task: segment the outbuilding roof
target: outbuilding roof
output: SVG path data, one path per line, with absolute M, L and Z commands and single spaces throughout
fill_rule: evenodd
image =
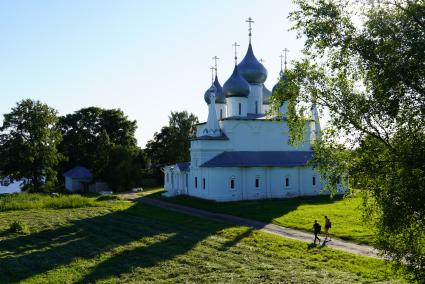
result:
M 92 175 L 90 171 L 86 168 L 82 166 L 77 166 L 73 168 L 64 173 L 63 176 L 66 177 L 77 179 L 87 179 L 92 178 Z
M 223 152 L 200 166 L 203 167 L 284 167 L 305 166 L 312 157 L 312 151 L 233 151 L 231 152 Z

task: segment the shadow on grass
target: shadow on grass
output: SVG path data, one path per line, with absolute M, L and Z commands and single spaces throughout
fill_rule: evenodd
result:
M 101 216 L 73 221 L 70 225 L 50 230 L 46 230 L 29 235 L 7 239 L 1 242 L 0 253 L 0 283 L 19 282 L 39 274 L 45 273 L 60 266 L 68 264 L 77 259 L 93 260 L 88 265 L 95 266 L 78 282 L 83 283 L 94 282 L 114 276 L 129 272 L 136 267 L 151 267 L 160 262 L 171 259 L 190 250 L 199 242 L 218 231 L 228 227 L 228 225 L 204 220 L 184 215 L 173 213 L 146 205 L 136 204 L 126 210 L 115 212 Z M 230 246 L 241 240 L 245 236 L 242 236 L 225 245 Z
M 149 196 L 149 197 L 200 209 L 219 213 L 223 213 L 236 216 L 253 219 L 265 222 L 270 223 L 276 218 L 283 216 L 297 209 L 301 205 L 321 205 L 330 204 L 342 200 L 343 196 L 335 196 L 331 199 L 328 195 L 317 196 L 299 197 L 284 199 L 267 199 L 251 201 L 223 202 L 216 202 L 187 196 L 165 197 L 158 193 Z

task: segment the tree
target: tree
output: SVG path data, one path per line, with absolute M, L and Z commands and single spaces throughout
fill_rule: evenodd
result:
M 55 184 L 57 180 L 56 175 L 56 167 L 60 160 L 61 156 L 57 149 L 62 137 L 57 125 L 58 120 L 57 111 L 42 102 L 27 99 L 20 102 L 12 109 L 10 113 L 4 115 L 3 125 L 0 129 L 0 149 L 1 171 L 2 175 L 10 177 L 13 180 L 18 180 L 25 179 L 24 188 L 31 191 L 38 192 L 51 189 Z
M 92 171 L 96 179 L 100 179 L 106 181 L 113 189 L 118 191 L 127 190 L 134 186 L 140 179 L 140 173 L 144 166 L 143 156 L 135 138 L 135 133 L 137 126 L 136 121 L 131 121 L 120 109 L 113 109 L 109 110 L 96 107 L 87 107 L 60 118 L 60 124 L 63 135 L 63 140 L 59 147 L 60 151 L 67 157 L 67 161 L 61 164 L 62 171 L 79 164 L 86 166 Z M 118 152 L 123 155 L 121 161 Z
M 172 164 L 179 162 L 185 162 L 190 160 L 190 141 L 194 125 L 198 123 L 198 118 L 193 114 L 189 114 L 185 111 L 180 112 L 172 112 L 169 118 L 169 125 L 162 127 L 161 131 L 154 134 L 154 139 L 147 142 L 146 149 L 146 154 L 150 159 L 152 164 L 156 167 Z
M 425 195 L 425 3 L 421 1 L 381 1 L 372 5 L 365 1 L 296 0 L 298 7 L 290 16 L 298 33 L 306 39 L 303 58 L 293 64 L 293 68 L 287 71 L 288 85 L 293 87 L 281 88 L 274 96 L 276 106 L 284 99 L 290 99 L 292 122 L 303 117 L 302 109 L 294 105 L 314 105 L 330 113 L 330 119 L 320 141 L 315 143 L 313 164 L 320 172 L 329 189 L 335 188 L 340 176 L 349 175 L 346 185 L 353 189 L 360 189 L 369 197 L 367 211 L 373 213 L 378 228 L 377 245 L 383 252 L 409 271 L 418 279 L 425 279 Z M 302 131 L 298 124 L 289 122 L 291 131 L 298 132 Z M 303 137 L 294 133 L 291 137 Z

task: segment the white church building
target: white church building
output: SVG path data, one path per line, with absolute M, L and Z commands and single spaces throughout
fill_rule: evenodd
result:
M 306 143 L 297 147 L 288 144 L 288 126 L 286 118 L 287 101 L 279 108 L 283 116 L 280 120 L 267 114 L 272 94 L 264 85 L 267 78 L 267 70 L 255 57 L 252 46 L 250 33 L 250 41 L 245 57 L 238 65 L 235 51 L 235 66 L 232 74 L 222 87 L 218 81 L 216 68 L 215 80 L 205 93 L 204 98 L 208 107 L 208 117 L 206 122 L 197 124 L 196 135 L 191 142 L 190 153 L 191 161 L 163 167 L 165 196 L 186 195 L 216 201 L 230 201 L 296 197 L 297 196 L 318 195 L 323 187 L 317 172 L 307 164 L 313 155 L 311 144 L 320 134 L 320 125 L 317 109 L 313 107 L 311 113 L 311 120 L 307 122 Z M 284 73 L 281 69 L 281 80 L 285 80 Z

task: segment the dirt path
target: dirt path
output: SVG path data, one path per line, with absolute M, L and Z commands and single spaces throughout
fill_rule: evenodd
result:
M 213 220 L 228 223 L 234 225 L 249 227 L 269 233 L 277 235 L 310 243 L 313 241 L 313 234 L 264 222 L 248 219 L 220 213 L 216 213 L 172 203 L 146 197 L 141 197 L 135 194 L 127 194 L 122 197 L 138 202 L 159 207 L 165 209 Z M 331 248 L 365 256 L 378 258 L 377 250 L 370 246 L 353 243 L 333 238 L 332 241 L 327 242 L 326 245 Z

